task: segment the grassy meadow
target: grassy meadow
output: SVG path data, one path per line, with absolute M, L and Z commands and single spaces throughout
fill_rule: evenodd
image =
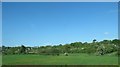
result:
M 3 65 L 27 65 L 25 64 L 30 65 L 118 65 L 118 57 L 116 56 L 109 56 L 107 55 L 99 56 L 84 54 L 69 54 L 69 56 L 60 55 L 60 56 L 45 55 L 4 55 L 3 58 Z

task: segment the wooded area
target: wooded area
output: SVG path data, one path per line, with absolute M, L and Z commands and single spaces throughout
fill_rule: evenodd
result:
M 80 42 L 76 42 L 68 44 L 63 44 L 65 45 L 61 44 L 52 46 L 50 45 L 45 46 L 31 47 L 27 47 L 23 45 L 15 47 L 10 47 L 2 46 L 2 50 L 1 50 L 3 55 L 16 54 L 39 54 L 44 55 L 42 54 L 47 55 L 55 55 L 60 56 L 58 55 L 63 54 L 67 56 L 70 54 L 68 53 L 83 53 L 92 54 L 99 55 L 103 55 L 115 52 L 115 55 L 119 55 L 120 53 L 118 49 L 119 49 L 120 41 L 120 40 L 116 39 L 112 40 L 105 40 L 98 42 L 95 38 L 92 43 L 84 42 L 85 43 Z

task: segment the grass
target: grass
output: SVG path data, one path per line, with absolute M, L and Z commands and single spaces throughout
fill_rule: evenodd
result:
M 3 65 L 27 65 L 25 64 L 30 65 L 67 65 L 65 64 L 70 65 L 118 65 L 118 57 L 116 56 L 107 56 L 109 55 L 101 56 L 90 55 L 84 54 L 69 54 L 69 56 L 60 55 L 60 56 L 43 55 L 5 55 L 1 58 L 3 58 Z

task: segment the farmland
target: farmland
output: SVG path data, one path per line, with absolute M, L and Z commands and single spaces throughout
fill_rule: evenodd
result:
M 30 55 L 4 55 L 3 58 L 3 65 L 27 65 L 25 64 L 30 65 L 67 65 L 65 64 L 70 65 L 108 65 L 106 64 L 111 65 L 117 65 L 118 63 L 118 57 L 116 56 L 112 56 L 114 55 L 110 56 L 106 55 L 100 56 L 92 55 L 76 53 L 77 54 L 69 54 L 69 56 L 65 56 L 61 54 L 62 55 L 57 56 L 47 55 L 32 55 L 34 54 Z
M 98 41 L 94 39 L 92 43 L 88 43 L 76 42 L 68 44 L 64 44 L 56 45 L 52 46 L 52 45 L 43 46 L 33 47 L 27 47 L 23 45 L 14 47 L 10 47 L 2 46 L 2 53 L 3 55 L 2 60 L 3 60 L 2 64 L 5 65 L 27 65 L 25 64 L 30 65 L 117 65 L 118 63 L 118 56 L 120 53 L 118 51 L 119 46 L 120 42 L 120 40 L 115 39 L 113 40 L 105 40 L 98 42 Z

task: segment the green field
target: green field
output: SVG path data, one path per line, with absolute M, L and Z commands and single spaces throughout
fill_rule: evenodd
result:
M 116 56 L 110 56 L 106 55 L 102 56 L 89 55 L 85 54 L 69 54 L 69 56 L 60 55 L 60 56 L 45 55 L 4 55 L 3 58 L 3 65 L 27 65 L 25 64 L 30 65 L 66 65 L 64 64 L 71 65 L 118 65 L 118 57 Z

